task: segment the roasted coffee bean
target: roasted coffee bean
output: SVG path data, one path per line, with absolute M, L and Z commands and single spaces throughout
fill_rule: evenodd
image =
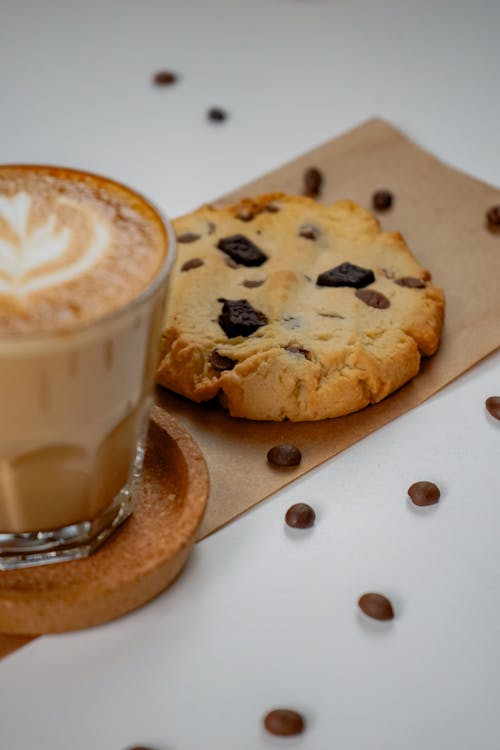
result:
M 241 284 L 247 288 L 255 288 L 259 287 L 264 284 L 264 280 L 244 280 Z
M 390 209 L 393 203 L 393 195 L 390 191 L 386 190 L 378 190 L 373 194 L 372 198 L 372 202 L 373 208 L 377 211 L 384 211 Z
M 249 267 L 261 265 L 269 258 L 261 249 L 245 236 L 241 234 L 236 234 L 219 240 L 217 247 L 239 264 Z
M 377 620 L 386 621 L 394 618 L 393 608 L 391 602 L 383 595 L 376 593 L 365 593 L 360 598 L 358 602 L 360 609 L 368 616 Z
M 300 227 L 299 232 L 299 236 L 311 240 L 316 240 L 319 235 L 319 230 L 312 225 L 307 224 Z
M 343 263 L 318 275 L 316 283 L 320 286 L 345 287 L 353 287 L 359 289 L 368 285 L 375 281 L 375 277 L 372 270 L 363 268 L 348 262 Z
M 296 503 L 289 508 L 286 514 L 285 519 L 287 525 L 294 528 L 303 529 L 309 528 L 313 526 L 315 522 L 316 516 L 315 512 L 312 507 L 305 503 Z
M 164 71 L 159 71 L 153 76 L 153 80 L 154 84 L 160 86 L 164 86 L 171 85 L 177 82 L 178 76 L 174 73 L 170 71 L 162 70 Z
M 361 289 L 356 290 L 356 296 L 367 305 L 379 309 L 385 309 L 389 307 L 390 303 L 389 299 L 379 292 L 375 290 Z
M 438 503 L 441 494 L 439 488 L 434 483 L 427 481 L 418 481 L 410 486 L 408 490 L 408 494 L 414 504 L 420 507 L 424 507 Z
M 208 119 L 213 122 L 222 122 L 226 120 L 228 116 L 225 110 L 217 107 L 213 107 L 208 110 L 207 115 Z
M 258 328 L 267 324 L 268 320 L 264 313 L 254 308 L 246 299 L 236 300 L 231 300 L 219 299 L 218 301 L 223 303 L 222 311 L 218 318 L 219 325 L 229 338 L 240 336 L 248 336 L 254 333 Z
M 194 258 L 185 262 L 181 267 L 181 271 L 188 271 L 199 267 L 203 265 L 204 265 L 204 261 L 202 259 L 198 258 Z
M 300 464 L 302 457 L 300 450 L 295 446 L 291 444 L 279 444 L 270 449 L 267 454 L 267 459 L 270 464 L 282 467 L 291 467 Z
M 409 276 L 407 277 L 402 277 L 395 280 L 395 283 L 403 287 L 420 289 L 426 287 L 425 282 L 421 279 L 414 277 Z
M 496 230 L 500 230 L 500 205 L 493 206 L 487 211 L 486 216 L 487 223 L 489 228 Z
M 309 360 L 311 360 L 311 356 L 310 352 L 306 349 L 301 347 L 291 345 L 286 347 L 285 346 L 286 351 L 303 356 L 304 357 Z
M 220 371 L 232 370 L 236 366 L 237 362 L 229 357 L 219 354 L 215 348 L 210 355 L 210 364 L 215 370 Z
M 254 217 L 255 216 L 254 212 L 251 208 L 247 207 L 243 207 L 238 211 L 237 216 L 237 218 L 241 220 L 246 222 L 251 221 Z
M 486 399 L 485 404 L 486 408 L 490 415 L 496 419 L 500 420 L 500 397 L 491 396 Z
M 264 206 L 264 210 L 270 213 L 276 213 L 280 211 L 280 207 L 273 203 L 269 203 Z
M 194 242 L 200 239 L 200 235 L 195 233 L 189 232 L 187 232 L 177 236 L 177 240 L 179 243 L 183 243 L 185 244 Z
M 319 169 L 312 167 L 305 171 L 303 179 L 303 195 L 313 198 L 317 198 L 321 192 L 323 181 L 323 176 Z
M 269 733 L 279 736 L 294 736 L 303 733 L 305 727 L 305 723 L 301 714 L 293 710 L 280 708 L 271 711 L 263 718 L 264 726 Z

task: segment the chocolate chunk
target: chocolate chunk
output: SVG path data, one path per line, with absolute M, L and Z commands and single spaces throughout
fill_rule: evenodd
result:
M 229 357 L 219 354 L 215 348 L 210 355 L 210 364 L 215 370 L 220 371 L 232 370 L 236 366 L 237 362 Z
M 378 211 L 385 211 L 391 208 L 393 201 L 393 194 L 387 190 L 382 189 L 375 192 L 372 197 L 372 204 L 374 209 Z
M 439 488 L 434 483 L 426 481 L 420 481 L 411 485 L 408 490 L 408 494 L 414 504 L 420 507 L 424 507 L 438 503 L 441 494 Z
M 375 281 L 375 277 L 372 270 L 363 268 L 348 262 L 344 262 L 338 266 L 321 273 L 318 277 L 316 283 L 320 286 L 343 287 L 353 287 L 359 289 L 368 285 Z
M 486 216 L 486 220 L 489 228 L 495 230 L 500 230 L 500 205 L 494 205 L 487 211 Z
M 200 235 L 195 233 L 187 232 L 177 236 L 177 241 L 181 243 L 191 243 L 196 241 L 200 239 Z
M 258 328 L 267 324 L 268 320 L 264 313 L 255 309 L 246 299 L 236 300 L 229 300 L 219 299 L 218 301 L 223 303 L 222 311 L 218 318 L 219 325 L 229 338 L 240 336 L 248 336 L 254 333 Z
M 250 267 L 262 265 L 269 257 L 256 245 L 244 235 L 238 234 L 220 239 L 217 245 L 218 249 L 230 256 L 233 260 L 239 264 Z
M 358 289 L 355 294 L 362 301 L 369 306 L 379 309 L 384 309 L 389 307 L 390 303 L 389 299 L 379 292 L 375 290 L 371 289 Z
M 403 287 L 414 288 L 420 289 L 426 287 L 425 282 L 421 279 L 414 277 L 409 276 L 407 277 L 402 277 L 395 280 L 395 283 Z
M 319 229 L 310 224 L 306 224 L 299 228 L 299 236 L 311 240 L 316 240 L 320 234 Z
M 485 404 L 486 408 L 490 415 L 496 419 L 500 420 L 500 397 L 491 396 L 486 399 Z
M 300 450 L 295 446 L 291 444 L 279 444 L 270 449 L 267 454 L 267 459 L 270 464 L 282 467 L 291 467 L 300 464 L 302 456 Z
M 294 736 L 303 733 L 305 727 L 305 723 L 301 714 L 293 710 L 280 708 L 271 711 L 265 716 L 263 721 L 266 729 L 269 733 L 279 736 Z
M 311 360 L 311 356 L 310 352 L 306 349 L 301 347 L 290 345 L 284 348 L 289 352 L 291 353 L 300 355 L 304 357 L 309 360 Z
M 303 529 L 309 528 L 314 525 L 316 517 L 314 509 L 306 503 L 296 503 L 289 508 L 286 514 L 285 519 L 287 525 L 294 528 Z
M 255 288 L 259 287 L 264 284 L 264 280 L 244 280 L 241 284 L 247 288 Z
M 361 610 L 368 616 L 377 620 L 386 621 L 394 618 L 394 614 L 391 602 L 383 595 L 376 593 L 365 593 L 359 599 L 358 604 Z
M 177 82 L 178 76 L 174 73 L 170 71 L 164 70 L 158 72 L 153 76 L 153 80 L 154 84 L 160 86 L 164 86 L 171 85 Z
M 264 210 L 270 213 L 276 213 L 280 211 L 280 207 L 273 203 L 269 203 L 264 206 Z
M 323 176 L 319 169 L 312 167 L 305 171 L 303 179 L 303 194 L 312 198 L 317 198 L 321 192 L 323 181 Z
M 203 265 L 204 265 L 204 261 L 202 259 L 198 258 L 192 258 L 184 263 L 181 267 L 180 271 L 188 271 L 199 267 Z
M 237 216 L 237 218 L 241 220 L 246 222 L 251 221 L 254 217 L 255 216 L 254 212 L 251 208 L 247 207 L 243 207 L 238 211 Z
M 222 122 L 226 120 L 228 116 L 225 110 L 217 107 L 212 107 L 207 112 L 207 116 L 210 121 L 215 122 Z

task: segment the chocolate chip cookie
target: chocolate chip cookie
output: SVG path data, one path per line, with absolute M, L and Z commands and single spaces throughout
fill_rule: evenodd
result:
M 416 261 L 399 232 L 382 232 L 379 223 L 369 212 L 347 199 L 326 207 L 311 199 L 276 193 L 242 201 L 230 207 L 205 206 L 174 221 L 179 246 L 165 319 L 157 382 L 199 403 L 217 396 L 232 416 L 258 420 L 315 420 L 343 415 L 379 401 L 418 374 L 421 357 L 432 355 L 438 348 L 444 317 L 443 291 L 431 283 L 429 273 Z

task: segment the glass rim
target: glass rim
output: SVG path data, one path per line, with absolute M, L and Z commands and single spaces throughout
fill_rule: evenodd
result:
M 166 280 L 173 264 L 176 254 L 176 236 L 170 219 L 167 215 L 156 203 L 139 191 L 122 182 L 98 173 L 80 169 L 55 165 L 28 163 L 1 163 L 0 168 L 0 174 L 3 169 L 37 170 L 44 171 L 65 172 L 92 178 L 117 186 L 136 197 L 151 210 L 157 219 L 164 236 L 166 247 L 165 257 L 156 273 L 147 286 L 125 304 L 100 316 L 58 329 L 20 332 L 11 334 L 0 334 L 0 343 L 16 345 L 17 342 L 26 342 L 31 339 L 42 340 L 56 339 L 85 332 L 101 324 L 116 320 L 132 311 L 153 296 Z

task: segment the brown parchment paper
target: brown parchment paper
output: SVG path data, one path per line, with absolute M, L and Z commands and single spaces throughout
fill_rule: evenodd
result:
M 383 186 L 396 194 L 394 208 L 380 217 L 383 229 L 401 231 L 418 260 L 432 271 L 434 281 L 445 288 L 447 304 L 445 331 L 439 353 L 423 363 L 422 371 L 414 380 L 382 402 L 350 416 L 314 423 L 259 423 L 231 418 L 215 405 L 196 405 L 160 388 L 156 400 L 186 427 L 201 447 L 209 467 L 211 486 L 209 505 L 198 537 L 202 539 L 293 480 L 392 420 L 421 403 L 484 357 L 500 346 L 500 235 L 489 232 L 485 225 L 485 212 L 490 205 L 500 203 L 500 191 L 449 167 L 416 145 L 398 130 L 380 119 L 374 119 L 234 191 L 223 202 L 276 190 L 300 194 L 304 169 L 311 166 L 319 167 L 326 178 L 320 200 L 326 203 L 349 197 L 369 209 L 372 191 Z M 302 449 L 303 459 L 300 467 L 284 470 L 272 469 L 266 462 L 267 449 L 280 442 L 293 442 Z M 0 658 L 30 639 L 0 636 Z
M 196 405 L 164 390 L 159 396 L 159 401 L 185 425 L 199 444 L 208 463 L 211 480 L 211 491 L 208 508 L 199 536 L 203 538 L 288 483 L 425 400 L 500 345 L 500 234 L 493 234 L 485 226 L 485 212 L 492 204 L 500 203 L 500 191 L 447 166 L 412 142 L 396 128 L 379 119 L 374 119 L 240 188 L 224 198 L 223 202 L 276 190 L 296 193 L 301 191 L 303 171 L 312 165 L 320 168 L 325 178 L 321 201 L 327 203 L 343 198 L 351 198 L 370 210 L 372 191 L 383 186 L 395 194 L 394 208 L 378 216 L 384 229 L 401 231 L 418 260 L 432 272 L 433 280 L 445 289 L 447 307 L 444 336 L 438 354 L 423 362 L 420 374 L 407 385 L 380 403 L 348 416 L 314 423 L 260 423 L 231 418 L 215 405 Z M 302 450 L 303 460 L 297 469 L 275 470 L 266 464 L 266 451 L 278 442 L 293 442 Z

